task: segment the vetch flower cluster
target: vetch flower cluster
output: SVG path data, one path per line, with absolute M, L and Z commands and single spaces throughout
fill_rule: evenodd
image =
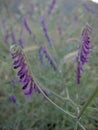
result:
M 88 63 L 89 58 L 89 54 L 91 51 L 92 47 L 90 39 L 90 34 L 92 30 L 92 29 L 89 25 L 85 25 L 87 26 L 83 29 L 81 37 L 81 43 L 78 49 L 78 53 L 76 57 L 77 65 L 77 83 L 80 84 L 81 73 L 84 69 L 84 66 L 83 66 L 87 61 Z
M 45 57 L 48 61 L 53 69 L 56 71 L 57 71 L 57 66 L 55 62 L 49 53 L 45 46 L 41 45 L 43 46 L 40 46 L 39 51 L 39 57 L 40 61 L 44 66 L 43 56 L 45 56 Z
M 43 30 L 45 37 L 51 47 L 51 40 L 49 36 L 47 27 L 46 26 L 45 18 L 42 16 L 40 19 L 41 26 Z
M 13 63 L 14 69 L 18 69 L 17 76 L 18 74 L 19 80 L 19 81 L 23 83 L 23 84 L 22 88 L 25 92 L 24 91 L 25 95 L 29 95 L 33 93 L 33 92 L 40 93 L 40 91 L 31 74 L 29 67 L 27 63 L 26 58 L 22 50 L 22 48 L 17 45 L 12 45 L 10 49 L 12 57 L 14 61 Z M 48 95 L 48 92 L 44 89 L 41 90 L 43 91 L 45 95 Z

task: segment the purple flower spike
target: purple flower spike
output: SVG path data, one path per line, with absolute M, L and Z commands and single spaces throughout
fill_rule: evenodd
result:
M 92 47 L 90 39 L 90 34 L 92 30 L 92 29 L 89 25 L 85 25 L 87 26 L 83 29 L 81 37 L 81 43 L 78 49 L 78 54 L 76 55 L 77 69 L 77 83 L 80 84 L 81 73 L 84 69 L 84 66 L 83 66 L 87 61 L 88 63 L 89 58 L 89 54 L 91 51 Z
M 23 21 L 25 28 L 29 34 L 30 35 L 32 35 L 32 32 L 27 22 L 26 16 L 24 16 L 23 19 Z
M 49 36 L 48 32 L 45 21 L 44 17 L 41 17 L 40 20 L 41 25 L 44 33 L 45 37 L 51 47 L 51 40 Z
M 52 0 L 51 4 L 48 11 L 48 15 L 50 15 L 53 10 L 56 3 L 56 0 Z
M 31 92 L 41 93 L 33 78 L 31 74 L 27 63 L 23 52 L 21 47 L 17 45 L 12 45 L 10 49 L 12 57 L 14 61 L 13 66 L 14 64 L 14 69 L 18 69 L 17 76 L 18 74 L 19 80 L 19 81 L 23 83 L 22 90 L 26 91 L 24 93 L 25 95 L 29 95 L 33 93 Z M 43 91 L 45 94 L 46 96 L 46 91 Z
M 42 58 L 43 54 L 49 62 L 52 67 L 55 71 L 57 71 L 57 67 L 55 61 L 53 59 L 50 55 L 45 46 L 41 46 L 40 49 L 40 55 L 41 59 L 40 57 L 42 64 L 43 62 L 43 56 Z

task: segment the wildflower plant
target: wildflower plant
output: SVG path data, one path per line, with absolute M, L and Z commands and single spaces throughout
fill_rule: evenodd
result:
M 33 92 L 40 93 L 40 91 L 31 74 L 31 73 L 30 69 L 26 60 L 26 58 L 22 50 L 22 48 L 16 45 L 12 45 L 10 50 L 11 52 L 12 57 L 14 60 L 13 64 L 14 68 L 14 69 L 18 69 L 19 68 L 18 72 L 17 73 L 18 77 L 19 75 L 19 82 L 22 82 L 23 84 L 22 89 L 25 90 L 25 95 L 29 95 L 33 93 Z M 42 90 L 44 94 L 45 93 L 47 96 L 48 94 L 49 93 L 44 90 Z
M 89 54 L 91 51 L 92 47 L 90 38 L 90 34 L 92 30 L 92 29 L 89 25 L 85 25 L 87 26 L 83 29 L 81 37 L 81 41 L 79 42 L 81 42 L 79 47 L 77 57 L 76 55 L 77 67 L 77 83 L 80 84 L 81 73 L 84 71 L 84 67 L 83 67 L 85 63 L 89 61 Z
M 0 75 L 2 79 L 5 78 L 6 82 L 8 88 L 3 88 L 2 93 L 7 89 L 9 91 L 6 93 L 11 93 L 10 88 L 12 84 L 13 87 L 14 85 L 12 94 L 10 94 L 9 99 L 13 104 L 17 104 L 17 100 L 14 92 L 18 95 L 19 104 L 16 106 L 19 106 L 12 111 L 16 114 L 13 116 L 12 114 L 11 118 L 8 115 L 7 119 L 9 119 L 6 124 L 7 128 L 12 129 L 23 129 L 25 130 L 31 128 L 40 129 L 55 129 L 66 130 L 70 129 L 77 130 L 86 130 L 86 126 L 89 121 L 89 116 L 88 112 L 96 113 L 97 108 L 91 104 L 95 97 L 97 97 L 98 92 L 98 88 L 97 86 L 93 92 L 89 91 L 89 95 L 85 94 L 89 88 L 89 82 L 91 77 L 88 78 L 87 82 L 85 81 L 86 77 L 87 79 L 86 72 L 92 76 L 94 76 L 89 70 L 85 72 L 85 64 L 89 62 L 90 64 L 90 55 L 91 49 L 93 53 L 93 44 L 92 40 L 91 35 L 93 28 L 89 24 L 85 23 L 84 27 L 81 34 L 80 33 L 80 38 L 70 38 L 75 39 L 75 41 L 67 39 L 67 25 L 66 28 L 66 34 L 63 38 L 63 24 L 62 29 L 60 23 L 58 28 L 56 22 L 57 19 L 53 20 L 55 21 L 56 29 L 58 29 L 59 35 L 61 38 L 59 39 L 60 43 L 55 48 L 54 44 L 55 40 L 57 43 L 58 41 L 57 37 L 51 36 L 47 26 L 46 26 L 48 22 L 50 22 L 49 16 L 52 15 L 53 10 L 58 1 L 52 0 L 49 5 L 47 10 L 44 15 L 38 14 L 40 15 L 37 23 L 33 23 L 33 27 L 29 23 L 27 18 L 27 14 L 21 17 L 22 27 L 22 31 L 17 39 L 17 33 L 14 28 L 14 25 L 10 28 L 8 23 L 8 30 L 5 34 L 4 40 L 6 44 L 2 43 L 5 45 L 10 45 L 10 50 L 9 47 L 7 53 L 10 53 L 10 56 L 2 62 L 4 63 L 0 66 L 4 72 L 2 71 Z M 28 41 L 24 47 L 24 42 L 22 38 L 27 38 L 23 36 L 24 27 L 29 35 L 30 43 L 31 41 L 30 49 L 28 49 Z M 32 36 L 34 36 L 37 38 L 37 33 L 35 33 L 39 26 L 44 34 L 39 41 L 35 42 Z M 75 47 L 75 53 L 71 52 L 72 53 L 67 55 L 69 45 L 71 49 L 75 46 L 70 44 L 70 41 L 78 43 L 79 45 L 78 49 Z M 6 73 L 6 69 L 5 64 L 10 64 L 10 72 Z M 33 51 L 32 47 L 36 42 L 37 49 Z M 15 77 L 15 73 L 16 75 L 17 81 L 9 80 L 10 78 Z M 58 59 L 55 59 L 55 52 L 57 52 L 59 56 Z M 64 58 L 62 56 L 66 57 L 64 64 L 60 64 Z M 36 30 L 32 30 L 34 26 L 39 24 Z M 11 125 L 9 122 L 12 122 L 13 118 L 16 122 Z M 46 61 L 52 67 L 45 66 Z M 85 79 L 81 81 L 82 74 L 84 74 Z M 13 40 L 9 44 L 9 36 Z M 31 97 L 31 102 L 28 102 L 28 97 Z M 83 28 L 79 25 L 79 32 Z M 58 108 L 56 111 L 52 105 Z M 2 94 L 0 88 L 0 99 Z M 48 42 L 44 41 L 44 36 Z M 39 60 L 43 66 L 43 67 L 39 64 Z M 71 59 L 69 63 L 68 61 L 69 57 Z M 58 11 L 57 11 L 55 15 L 58 15 Z M 73 66 L 76 62 L 77 66 Z M 20 94 L 24 92 L 24 96 Z M 69 29 L 71 28 L 70 25 L 68 25 Z M 69 32 L 71 36 L 73 33 Z M 7 84 L 11 81 L 10 85 Z M 68 46 L 66 41 L 70 40 L 68 41 Z M 75 61 L 73 60 L 75 55 Z M 13 62 L 9 63 L 9 60 Z M 55 31 L 54 27 L 52 30 Z M 55 39 L 53 42 L 52 38 Z M 49 103 L 53 104 L 50 106 Z M 33 4 L 33 9 L 35 6 Z M 76 14 L 77 18 L 79 16 Z M 18 83 L 16 86 L 16 81 Z M 20 124 L 17 126 L 18 122 Z M 33 35 L 33 31 L 34 31 L 34 35 Z M 75 35 L 77 34 L 75 31 Z M 6 127 L 2 127 L 5 129 Z M 77 70 L 77 72 L 74 71 Z M 5 75 L 8 74 L 8 76 Z M 0 101 L 1 104 L 1 98 Z

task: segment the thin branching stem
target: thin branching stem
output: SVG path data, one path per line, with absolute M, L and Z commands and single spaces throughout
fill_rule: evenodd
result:
M 90 96 L 85 104 L 81 110 L 78 116 L 78 120 L 79 120 L 87 108 L 96 96 L 98 93 L 98 86 L 97 86 L 91 96 Z
M 31 70 L 29 62 L 27 57 L 24 53 L 24 55 L 28 63 L 28 68 L 29 68 L 35 82 L 38 87 L 38 88 L 45 98 L 52 104 L 60 110 L 66 114 L 73 118 L 76 118 L 76 116 L 71 114 L 67 111 L 65 110 L 54 102 L 47 96 L 39 86 L 41 84 L 38 82 L 36 82 L 36 79 L 33 74 Z

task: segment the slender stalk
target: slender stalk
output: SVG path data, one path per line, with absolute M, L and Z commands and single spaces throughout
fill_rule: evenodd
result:
M 86 129 L 79 121 L 78 123 L 83 130 L 87 130 Z
M 66 111 L 63 108 L 56 104 L 55 102 L 53 102 L 43 91 L 39 86 L 40 83 L 38 81 L 36 82 L 36 78 L 34 76 L 31 70 L 30 65 L 27 56 L 24 54 L 24 51 L 23 53 L 28 63 L 28 67 L 30 69 L 31 74 L 33 76 L 33 78 L 38 88 L 45 98 L 52 104 L 60 110 L 71 117 L 70 117 L 75 118 L 77 117 L 71 114 L 68 111 Z M 22 50 L 23 51 L 23 50 Z
M 66 114 L 72 117 L 72 118 L 76 118 L 77 117 L 71 114 L 67 111 L 66 111 L 54 102 L 47 96 L 46 96 L 40 87 L 38 85 L 38 87 L 40 91 L 47 100 L 55 106 L 60 110 L 64 112 Z
M 85 111 L 86 109 L 92 101 L 96 96 L 98 93 L 98 86 L 97 86 L 91 96 L 90 96 L 85 104 L 81 110 L 78 116 L 78 120 L 79 120 Z

